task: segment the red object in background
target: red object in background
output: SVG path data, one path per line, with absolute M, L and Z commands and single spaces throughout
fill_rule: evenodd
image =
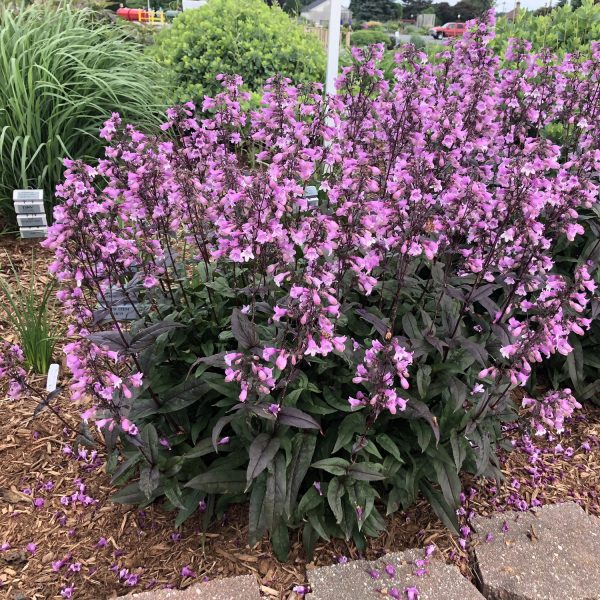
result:
M 442 26 L 434 27 L 429 30 L 429 34 L 433 37 L 439 39 L 446 37 L 455 37 L 462 36 L 466 30 L 465 23 L 447 23 Z
M 146 22 L 150 21 L 151 14 L 147 10 L 130 8 L 119 8 L 116 12 L 117 16 L 126 20 L 131 21 L 137 21 Z

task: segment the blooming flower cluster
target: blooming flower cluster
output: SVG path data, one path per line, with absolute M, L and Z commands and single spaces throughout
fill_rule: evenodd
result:
M 575 409 L 581 408 L 580 404 L 573 396 L 570 389 L 566 388 L 564 390 L 558 391 L 551 391 L 546 394 L 539 400 L 529 397 L 524 397 L 521 405 L 531 413 L 531 424 L 537 435 L 542 435 L 546 433 L 549 428 L 559 433 L 563 431 L 565 418 L 571 417 Z
M 142 374 L 125 355 L 85 339 L 98 320 L 94 300 L 109 317 L 117 299 L 139 309 L 141 299 L 152 306 L 158 293 L 172 297 L 182 274 L 174 261 L 179 236 L 194 249 L 195 258 L 208 275 L 219 264 L 251 297 L 245 309 L 254 320 L 266 298 L 273 322 L 297 334 L 257 354 L 227 354 L 227 380 L 240 383 L 240 400 L 268 395 L 302 359 L 344 352 L 348 337 L 338 331 L 343 291 L 353 287 L 367 298 L 377 288 L 390 287 L 392 318 L 398 313 L 402 285 L 415 265 L 450 256 L 457 276 L 474 283 L 471 293 L 501 283 L 510 289 L 507 300 L 493 315 L 498 324 L 505 323 L 509 340 L 500 351 L 510 366 L 492 365 L 482 370 L 480 377 L 499 378 L 507 373 L 512 383 L 522 385 L 531 374 L 531 364 L 555 352 L 569 353 L 568 334 L 581 333 L 590 323 L 579 315 L 595 288 L 585 267 L 580 268 L 575 285 L 553 272 L 549 249 L 559 233 L 571 240 L 581 232 L 577 209 L 591 205 L 598 190 L 587 174 L 599 166 L 598 133 L 590 118 L 570 117 L 579 134 L 576 144 L 567 150 L 530 131 L 562 118 L 567 108 L 574 115 L 588 114 L 598 70 L 597 59 L 576 64 L 568 55 L 558 67 L 547 54 L 532 60 L 519 45 L 510 48 L 505 69 L 486 45 L 491 36 L 490 23 L 482 23 L 442 55 L 441 67 L 428 63 L 424 55 L 408 47 L 400 53 L 394 81 L 386 82 L 377 66 L 383 49 L 354 50 L 355 66 L 346 68 L 338 82 L 339 95 L 324 101 L 320 87 L 297 89 L 281 78 L 267 85 L 261 109 L 250 113 L 242 107 L 248 96 L 239 91 L 240 77 L 222 77 L 224 93 L 204 101 L 202 117 L 191 103 L 170 110 L 163 129 L 177 133 L 177 140 L 157 140 L 124 125 L 115 113 L 101 133 L 110 144 L 97 169 L 67 160 L 66 180 L 56 192 L 64 201 L 58 206 L 47 244 L 57 254 L 51 270 L 64 285 L 58 295 L 66 311 L 77 319 L 71 332 L 80 336 L 66 348 L 74 400 L 89 394 L 110 407 L 121 428 L 133 436 L 138 430 L 119 409 L 142 385 Z M 353 380 L 370 388 L 349 398 L 352 405 L 369 404 L 395 413 L 407 404 L 396 384 L 407 390 L 411 352 L 395 337 L 391 340 L 371 339 Z M 305 200 L 304 185 L 318 175 L 328 202 L 325 210 Z M 255 159 L 265 167 L 249 171 L 239 151 L 244 138 L 254 145 Z M 367 80 L 369 94 L 356 96 L 355 88 Z M 99 177 L 107 182 L 99 191 Z
M 451 485 L 442 486 L 447 502 L 458 497 L 461 483 L 453 478 L 464 464 L 477 464 L 478 475 L 490 470 L 499 428 L 485 420 L 501 420 L 514 387 L 526 384 L 537 362 L 572 350 L 568 337 L 583 334 L 590 324 L 584 312 L 596 290 L 593 264 L 583 264 L 570 273 L 555 266 L 552 249 L 558 239 L 567 244 L 581 234 L 580 212 L 596 203 L 598 187 L 591 174 L 600 169 L 597 89 L 600 78 L 600 44 L 593 45 L 590 60 L 577 56 L 531 55 L 516 42 L 503 63 L 489 47 L 495 18 L 490 14 L 431 62 L 411 45 L 400 49 L 392 80 L 385 80 L 379 66 L 384 48 L 353 49 L 354 63 L 342 71 L 335 96 L 324 96 L 321 85 L 295 87 L 282 76 L 268 82 L 260 107 L 251 109 L 239 76 L 221 76 L 223 92 L 196 107 L 191 103 L 169 109 L 163 131 L 151 136 L 123 123 L 116 113 L 105 125 L 106 157 L 95 167 L 69 160 L 46 245 L 56 253 L 51 269 L 61 284 L 59 299 L 71 323 L 66 351 L 73 400 L 87 402 L 83 418 L 99 425 L 112 445 L 120 434 L 124 446 L 139 449 L 140 487 L 148 500 L 159 487 L 162 466 L 168 463 L 170 498 L 180 498 L 170 485 L 190 472 L 176 463 L 179 451 L 211 465 L 208 453 L 253 452 L 234 463 L 233 488 L 240 485 L 238 467 L 248 458 L 257 477 L 272 477 L 291 462 L 281 454 L 302 447 L 294 428 L 320 431 L 318 456 L 340 453 L 323 471 L 338 477 L 353 473 L 365 496 L 350 498 L 354 488 L 307 475 L 313 501 L 331 504 L 340 527 L 339 511 L 349 510 L 365 530 L 377 532 L 372 482 L 394 478 L 396 505 L 409 500 L 419 481 L 400 465 L 435 454 L 434 443 L 457 461 Z M 542 400 L 525 400 L 537 427 L 558 427 L 577 405 L 568 391 L 550 393 Z M 421 478 L 444 477 L 446 458 L 414 468 Z M 552 128 L 568 131 L 561 144 L 553 142 Z M 306 198 L 308 185 L 317 187 L 318 198 Z M 269 479 L 268 492 L 282 489 Z
M 400 397 L 396 391 L 395 378 L 398 378 L 403 389 L 408 389 L 408 367 L 412 362 L 412 353 L 406 351 L 399 343 L 398 339 L 393 339 L 384 344 L 378 340 L 373 340 L 371 347 L 366 350 L 363 362 L 357 366 L 356 375 L 353 379 L 354 383 L 366 383 L 374 390 L 368 398 L 363 392 L 359 391 L 356 398 L 349 398 L 350 405 L 354 407 L 369 403 L 373 407 L 380 405 L 388 409 L 391 414 L 396 414 L 397 410 L 404 410 L 406 406 L 406 400 Z

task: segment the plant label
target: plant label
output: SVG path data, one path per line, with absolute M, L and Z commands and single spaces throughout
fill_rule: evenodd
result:
M 309 206 L 316 206 L 318 203 L 318 189 L 314 186 L 307 186 L 305 189 L 305 197 L 307 200 Z
M 43 202 L 43 190 L 38 189 L 34 190 L 13 190 L 13 201 L 32 201 Z
M 43 213 L 39 214 L 17 214 L 17 222 L 20 228 L 27 227 L 46 227 L 47 225 L 46 215 Z
M 121 305 L 116 305 L 112 307 L 112 313 L 116 321 L 123 321 L 134 320 L 138 318 L 138 314 L 134 305 L 130 304 L 123 304 Z
M 14 204 L 15 212 L 18 214 L 44 214 L 44 207 L 43 202 L 39 201 L 16 201 Z
M 46 390 L 49 394 L 50 393 L 56 390 L 59 372 L 59 365 L 55 363 L 52 363 L 49 368 L 47 377 Z
M 24 228 L 20 228 L 21 239 L 41 238 L 46 237 L 47 233 L 47 227 L 28 227 Z

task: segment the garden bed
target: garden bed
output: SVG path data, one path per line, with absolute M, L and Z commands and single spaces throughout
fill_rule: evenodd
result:
M 231 509 L 203 535 L 199 519 L 191 518 L 180 531 L 173 530 L 174 515 L 153 506 L 142 511 L 110 502 L 111 489 L 101 448 L 75 448 L 75 436 L 48 410 L 34 419 L 35 400 L 25 397 L 16 401 L 3 399 L 0 416 L 0 542 L 5 549 L 0 552 L 0 580 L 4 597 L 36 600 L 67 597 L 71 591 L 73 598 L 95 600 L 156 587 L 184 587 L 202 579 L 252 573 L 258 577 L 265 597 L 293 598 L 292 586 L 304 583 L 306 568 L 360 557 L 352 545 L 340 541 L 318 544 L 313 562 L 307 564 L 299 537 L 294 537 L 288 563 L 278 563 L 266 541 L 249 548 L 246 506 Z M 561 437 L 535 438 L 536 448 L 513 431 L 512 435 L 520 451 L 512 453 L 502 462 L 506 481 L 496 490 L 491 483 L 465 481 L 465 488 L 474 490 L 465 502 L 465 523 L 470 509 L 481 515 L 511 507 L 575 499 L 589 512 L 600 516 L 600 409 L 587 406 L 570 421 Z M 405 512 L 399 512 L 388 520 L 388 531 L 369 543 L 366 558 L 375 558 L 386 552 L 436 543 L 446 558 L 455 562 L 467 576 L 468 531 L 463 531 L 465 541 L 452 537 L 424 500 Z M 7 276 L 7 254 L 28 280 L 33 245 L 4 237 L 0 243 L 0 276 Z M 68 422 L 78 426 L 80 409 L 63 395 L 55 405 Z M 36 247 L 38 279 L 45 277 L 50 255 Z M 0 320 L 0 336 L 11 340 L 14 334 Z M 194 576 L 182 577 L 185 566 Z

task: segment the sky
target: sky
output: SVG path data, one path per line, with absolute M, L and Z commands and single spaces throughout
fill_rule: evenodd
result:
M 544 6 L 548 6 L 549 0 L 521 0 L 521 8 L 532 10 L 534 10 Z M 495 7 L 498 12 L 507 12 L 515 7 L 515 0 L 495 0 Z M 440 1 L 447 1 L 451 5 L 457 4 L 458 0 L 434 0 L 434 4 Z M 553 0 L 554 6 L 557 2 L 557 0 Z

